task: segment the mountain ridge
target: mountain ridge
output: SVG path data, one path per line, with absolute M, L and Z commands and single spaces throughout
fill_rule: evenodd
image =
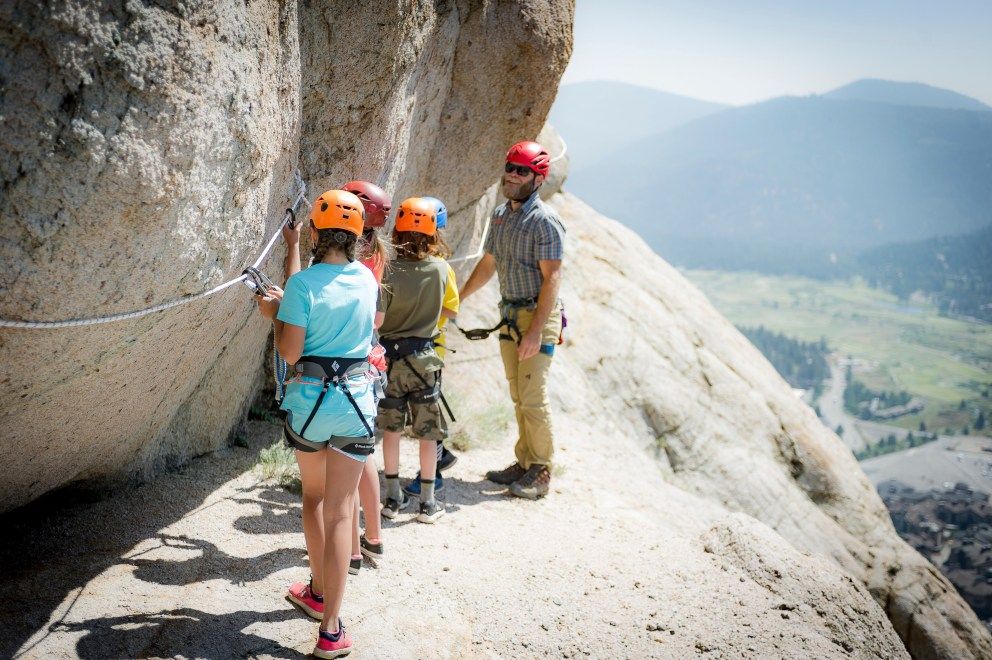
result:
M 663 250 L 661 239 L 668 235 L 702 238 L 758 240 L 817 247 L 827 251 L 853 252 L 892 241 L 925 239 L 935 235 L 967 233 L 992 220 L 992 113 L 914 107 L 813 97 L 783 97 L 706 116 L 646 139 L 639 144 L 605 156 L 589 167 L 574 169 L 567 187 L 600 211 L 618 219 L 638 231 L 667 257 L 678 260 L 678 255 Z
M 859 79 L 823 94 L 822 97 L 843 100 L 859 100 L 917 107 L 929 107 L 947 109 L 957 109 L 973 111 L 992 111 L 992 107 L 979 100 L 952 90 L 918 82 L 900 81 L 872 78 Z
M 731 107 L 723 104 L 705 101 L 661 90 L 615 81 L 584 81 L 561 86 L 550 112 L 549 122 L 568 140 L 572 171 L 580 170 L 595 161 L 598 155 L 621 145 L 627 145 L 649 136 Z

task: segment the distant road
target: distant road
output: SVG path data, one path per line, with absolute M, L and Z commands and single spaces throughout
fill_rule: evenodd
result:
M 992 494 L 992 438 L 973 436 L 941 436 L 937 441 L 913 448 L 872 458 L 861 462 L 861 467 L 874 485 L 893 478 L 920 491 L 943 487 L 946 482 L 963 482 L 975 490 Z
M 853 451 L 857 451 L 867 447 L 868 443 L 859 430 L 856 420 L 845 412 L 843 402 L 843 396 L 846 384 L 845 370 L 837 364 L 833 358 L 829 360 L 831 376 L 827 387 L 821 396 L 818 402 L 822 420 L 834 431 L 838 425 L 843 428 L 842 441 Z
M 861 420 L 850 415 L 844 410 L 843 396 L 846 385 L 845 369 L 831 356 L 829 360 L 831 376 L 826 389 L 817 403 L 820 409 L 821 418 L 828 427 L 835 430 L 839 424 L 844 430 L 842 440 L 851 450 L 855 452 L 877 443 L 892 433 L 902 439 L 907 433 L 907 429 L 876 422 Z

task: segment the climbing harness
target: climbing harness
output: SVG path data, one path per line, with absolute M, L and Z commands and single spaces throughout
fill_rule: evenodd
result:
M 101 317 L 74 319 L 59 321 L 29 321 L 0 319 L 0 327 L 24 329 L 52 329 L 94 325 L 137 318 L 163 311 L 216 294 L 240 282 L 244 282 L 248 276 L 243 271 L 240 276 L 206 291 L 172 300 L 144 309 Z M 295 210 L 302 202 L 306 202 L 306 186 L 298 172 L 295 176 L 295 184 L 298 190 L 293 202 L 284 214 L 283 218 L 275 232 L 251 267 L 259 269 L 272 249 L 281 232 L 282 227 L 292 220 L 295 222 Z
M 495 326 L 491 328 L 480 328 L 467 330 L 463 329 L 453 320 L 451 322 L 459 331 L 464 336 L 470 340 L 481 340 L 486 339 L 493 333 L 508 325 L 507 319 L 501 319 L 501 321 Z
M 325 444 L 313 442 L 303 437 L 330 389 L 334 387 L 344 394 L 360 418 L 366 430 L 369 440 L 374 436 L 374 431 L 355 399 L 348 385 L 348 378 L 360 375 L 369 375 L 372 368 L 367 358 L 351 358 L 312 356 L 302 356 L 293 367 L 298 378 L 305 377 L 321 380 L 322 388 L 313 408 L 298 433 L 292 429 L 292 412 L 288 410 L 284 429 L 286 442 L 296 448 L 306 452 L 317 451 L 324 448 Z
M 483 328 L 464 330 L 453 320 L 451 322 L 468 340 L 480 340 L 488 338 L 492 333 L 500 330 L 505 327 L 507 332 L 500 332 L 499 340 L 513 341 L 519 346 L 523 336 L 517 323 L 518 310 L 523 309 L 534 309 L 537 304 L 537 297 L 533 298 L 511 299 L 501 299 L 500 306 L 502 318 L 498 324 L 491 328 Z M 564 344 L 564 330 L 567 324 L 564 308 L 562 308 L 562 327 L 556 344 L 540 344 L 539 352 L 545 354 L 550 357 L 554 355 L 556 345 Z
M 537 304 L 537 297 L 530 298 L 510 299 L 504 299 L 500 301 L 501 319 L 499 323 L 490 329 L 482 328 L 465 330 L 453 322 L 456 328 L 469 340 L 479 340 L 488 338 L 492 333 L 500 330 L 505 327 L 507 332 L 500 332 L 499 339 L 513 341 L 519 345 L 523 335 L 517 324 L 518 309 L 534 309 Z
M 397 360 L 402 360 L 407 367 L 424 386 L 423 390 L 413 392 L 408 395 L 414 402 L 425 403 L 440 400 L 451 421 L 455 423 L 456 419 L 442 391 L 442 378 L 440 370 L 434 372 L 434 385 L 430 384 L 427 380 L 413 365 L 408 356 L 436 346 L 435 340 L 431 338 L 408 337 L 404 338 L 382 339 L 385 354 L 389 361 L 387 369 L 387 381 L 391 374 L 392 367 Z M 383 407 L 394 409 L 400 409 L 405 403 L 405 399 L 398 399 L 391 397 L 385 397 L 382 401 Z

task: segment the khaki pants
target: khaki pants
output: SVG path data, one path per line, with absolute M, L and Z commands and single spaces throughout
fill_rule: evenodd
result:
M 513 340 L 500 339 L 500 350 L 511 398 L 514 405 L 519 434 L 515 449 L 516 461 L 525 469 L 534 464 L 551 466 L 553 455 L 553 432 L 550 411 L 550 403 L 547 390 L 547 379 L 552 360 L 551 356 L 540 353 L 522 362 L 518 360 L 517 345 Z M 561 329 L 562 320 L 560 307 L 555 307 L 542 331 L 541 344 L 557 345 Z M 522 334 L 527 332 L 534 314 L 532 310 L 518 309 L 509 313 L 517 312 L 517 326 Z

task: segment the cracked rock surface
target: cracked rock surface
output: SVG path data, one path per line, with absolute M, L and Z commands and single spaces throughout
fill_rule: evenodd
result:
M 992 657 L 992 640 L 973 612 L 936 568 L 899 538 L 879 497 L 847 448 L 793 392 L 762 355 L 686 279 L 656 255 L 630 230 L 600 215 L 573 196 L 566 194 L 552 198 L 570 232 L 565 278 L 569 291 L 564 295 L 572 334 L 564 352 L 575 363 L 572 377 L 595 387 L 603 413 L 616 417 L 618 432 L 634 436 L 659 458 L 668 481 L 733 511 L 745 513 L 773 528 L 797 549 L 829 559 L 866 588 L 883 608 L 912 655 L 919 658 Z M 564 411 L 575 409 L 571 396 L 557 401 Z
M 627 656 L 902 657 L 935 658 L 992 657 L 990 637 L 944 577 L 896 536 L 881 502 L 849 452 L 702 295 L 631 233 L 565 193 L 550 198 L 569 228 L 565 294 L 570 338 L 556 360 L 552 397 L 562 436 L 553 496 L 536 506 L 502 499 L 478 477 L 509 458 L 506 395 L 494 340 L 458 346 L 445 380 L 461 411 L 459 431 L 476 444 L 453 474 L 451 518 L 429 533 L 406 524 L 390 530 L 397 556 L 350 593 L 357 630 L 373 654 L 615 655 L 618 639 Z M 493 184 L 506 145 L 539 132 L 571 49 L 571 1 L 392 3 L 295 2 L 22 2 L 0 6 L 0 215 L 3 219 L 0 317 L 58 320 L 128 311 L 205 289 L 237 275 L 275 229 L 297 168 L 315 190 L 361 176 L 385 184 L 395 196 L 438 191 L 452 212 L 450 241 L 459 255 L 474 251 L 497 193 Z M 4 547 L 6 602 L 32 606 L 4 616 L 6 652 L 29 648 L 36 657 L 130 655 L 299 655 L 312 641 L 312 626 L 286 613 L 280 599 L 286 580 L 303 578 L 297 504 L 253 478 L 250 454 L 236 448 L 102 503 L 86 504 L 17 528 Z M 227 444 L 260 384 L 269 326 L 258 318 L 246 290 L 240 288 L 168 312 L 113 325 L 1 333 L 0 509 L 12 509 L 68 482 L 151 475 Z M 465 306 L 463 327 L 492 327 L 495 315 L 492 287 Z M 34 561 L 51 535 L 71 539 L 76 553 L 53 562 Z M 274 440 L 273 429 L 252 424 L 239 430 L 253 448 Z M 421 625 L 426 606 L 448 646 L 437 647 Z M 449 571 L 431 572 L 422 558 L 450 557 Z M 387 622 L 406 616 L 417 624 L 383 633 Z
M 299 168 L 313 193 L 358 177 L 378 181 L 396 197 L 432 192 L 444 198 L 453 215 L 465 207 L 465 222 L 452 218 L 451 244 L 467 244 L 479 229 L 475 203 L 492 183 L 507 144 L 539 133 L 571 51 L 572 1 L 364 3 L 223 0 L 218 2 L 36 2 L 20 0 L 0 5 L 0 215 L 3 219 L 0 318 L 19 320 L 64 320 L 128 312 L 205 290 L 237 276 L 257 257 L 293 195 L 293 172 Z M 139 319 L 56 330 L 3 330 L 0 336 L 0 451 L 0 511 L 14 508 L 69 482 L 146 477 L 230 442 L 261 382 L 269 325 L 259 318 L 247 289 L 239 284 L 212 297 Z M 281 255 L 277 249 L 267 271 L 280 280 Z

